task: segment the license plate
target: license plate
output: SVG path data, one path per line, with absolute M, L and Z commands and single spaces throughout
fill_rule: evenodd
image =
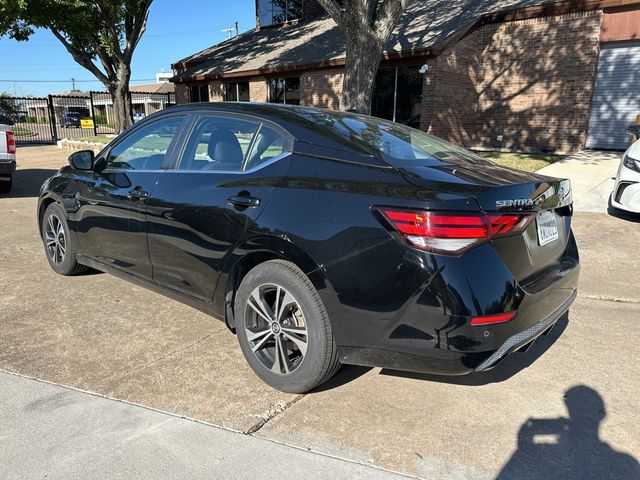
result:
M 539 213 L 536 219 L 538 239 L 540 247 L 546 245 L 558 239 L 559 235 L 555 213 L 551 211 L 544 211 Z

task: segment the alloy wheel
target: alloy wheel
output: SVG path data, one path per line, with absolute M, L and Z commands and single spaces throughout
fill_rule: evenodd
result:
M 277 374 L 286 375 L 296 370 L 303 362 L 307 352 L 308 338 L 307 325 L 301 308 L 298 302 L 292 294 L 281 286 L 274 284 L 264 284 L 255 288 L 249 297 L 245 311 L 245 322 L 244 327 L 251 350 L 265 368 Z
M 64 261 L 66 250 L 66 239 L 63 224 L 57 215 L 51 214 L 47 219 L 47 223 L 45 231 L 45 241 L 48 255 L 55 264 L 60 264 Z

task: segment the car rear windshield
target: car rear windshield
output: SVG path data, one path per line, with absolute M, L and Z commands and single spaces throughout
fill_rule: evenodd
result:
M 346 114 L 338 112 L 323 112 L 320 116 L 324 117 L 320 123 L 316 117 L 316 125 L 321 126 L 332 138 L 341 137 L 343 142 L 347 143 L 370 155 L 375 156 L 396 167 L 404 167 L 437 165 L 450 160 L 465 161 L 472 163 L 487 163 L 486 159 L 470 151 L 416 129 L 396 123 L 362 115 Z

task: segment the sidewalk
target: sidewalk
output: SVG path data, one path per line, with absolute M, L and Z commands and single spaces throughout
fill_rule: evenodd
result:
M 55 479 L 155 479 L 159 478 L 212 479 L 285 479 L 316 478 L 347 479 L 402 479 L 407 477 L 364 465 L 306 451 L 270 441 L 237 433 L 134 405 L 22 377 L 0 372 L 0 445 L 0 479 L 40 478 Z
M 537 173 L 554 177 L 571 179 L 572 184 L 574 205 L 575 211 L 607 213 L 609 197 L 614 187 L 614 179 L 623 153 L 615 152 L 591 151 L 584 151 L 570 156 L 565 159 L 541 169 Z

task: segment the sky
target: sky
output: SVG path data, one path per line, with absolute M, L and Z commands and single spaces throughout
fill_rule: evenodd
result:
M 224 40 L 227 34 L 221 30 L 238 22 L 240 33 L 255 27 L 255 0 L 183 0 L 179 2 L 168 0 L 154 0 L 150 8 L 147 28 L 135 51 L 132 62 L 131 86 L 155 82 L 155 73 L 163 69 L 167 72 L 171 72 L 171 64 L 187 56 Z M 19 96 L 43 96 L 72 89 L 71 77 L 76 79 L 76 88 L 82 90 L 104 90 L 103 85 L 89 72 L 74 62 L 71 56 L 53 35 L 45 30 L 39 30 L 26 42 L 17 42 L 6 37 L 0 38 L 0 91 Z

